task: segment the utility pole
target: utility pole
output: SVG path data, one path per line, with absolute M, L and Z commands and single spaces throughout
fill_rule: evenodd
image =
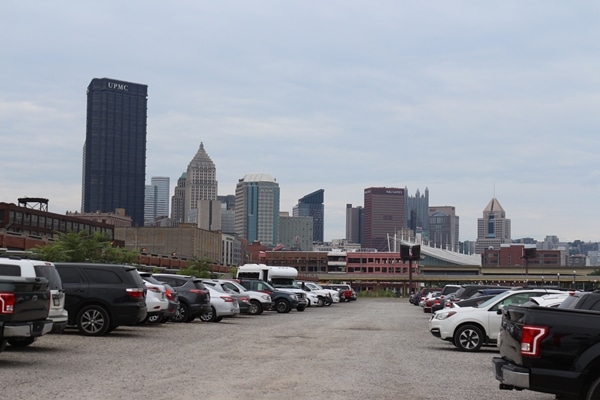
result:
M 413 281 L 412 264 L 413 260 L 420 260 L 420 245 L 413 245 L 415 246 L 405 245 L 401 244 L 400 248 L 400 252 L 401 260 L 404 262 L 409 261 L 409 295 L 412 294 L 413 288 Z

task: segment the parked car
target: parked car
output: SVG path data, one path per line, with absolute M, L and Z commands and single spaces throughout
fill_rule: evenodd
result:
M 341 303 L 342 302 L 354 301 L 357 300 L 357 295 L 354 289 L 348 284 L 322 284 L 321 286 L 326 289 L 333 289 L 338 290 Z
M 201 279 L 185 275 L 165 274 L 161 273 L 151 275 L 160 282 L 165 282 L 171 286 L 177 291 L 179 302 L 179 307 L 173 321 L 176 322 L 190 322 L 200 315 L 211 311 L 210 293 L 204 284 Z
M 62 281 L 58 273 L 54 264 L 50 262 L 27 259 L 23 259 L 18 256 L 2 256 L 0 259 L 0 275 L 30 277 L 42 277 L 48 280 L 51 295 L 51 299 L 48 317 L 53 323 L 51 332 L 56 333 L 62 333 L 67 325 L 68 319 L 68 313 L 65 307 L 65 292 L 63 288 Z
M 68 325 L 77 327 L 80 333 L 87 336 L 99 336 L 107 334 L 122 325 L 129 326 L 135 325 L 145 319 L 147 312 L 145 298 L 147 290 L 143 280 L 139 275 L 135 267 L 123 265 L 87 263 L 55 263 L 65 291 L 65 307 L 68 312 Z
M 242 285 L 238 282 L 233 280 L 222 280 L 222 286 L 231 291 L 234 292 L 247 295 L 250 299 L 250 306 L 249 315 L 257 315 L 262 314 L 266 310 L 270 310 L 273 304 L 272 300 L 270 295 L 264 292 L 260 291 L 248 290 Z
M 411 295 L 412 301 L 410 302 L 416 306 L 418 306 L 422 299 L 429 293 L 435 291 L 440 291 L 440 289 L 431 287 L 429 288 L 423 288 L 415 292 Z
M 208 312 L 202 313 L 199 317 L 202 322 L 220 322 L 225 317 L 233 317 L 239 314 L 240 312 L 238 301 L 234 295 L 227 293 L 221 291 L 215 287 L 211 286 L 206 286 L 210 293 L 211 310 Z
M 298 297 L 293 293 L 277 289 L 264 280 L 254 279 L 238 279 L 239 283 L 247 289 L 266 293 L 270 295 L 273 303 L 273 309 L 279 313 L 289 313 L 292 309 L 296 309 L 298 306 Z
M 177 292 L 173 287 L 168 284 L 163 282 L 166 292 L 165 294 L 169 304 L 167 310 L 163 312 L 162 319 L 158 322 L 164 323 L 172 320 L 176 318 L 179 307 L 179 300 Z
M 434 336 L 446 341 L 452 342 L 459 350 L 469 352 L 479 351 L 483 345 L 495 345 L 497 341 L 500 327 L 501 317 L 499 310 L 506 305 L 513 304 L 521 304 L 527 301 L 532 297 L 550 293 L 561 293 L 557 290 L 545 289 L 514 289 L 497 295 L 476 307 L 445 308 L 434 313 L 429 321 L 430 333 Z
M 250 296 L 245 293 L 241 293 L 237 291 L 231 289 L 226 286 L 222 280 L 216 279 L 204 279 L 203 282 L 206 286 L 211 286 L 224 293 L 227 293 L 236 298 L 238 302 L 239 310 L 239 314 L 249 314 L 251 309 Z
M 146 301 L 147 313 L 146 317 L 143 322 L 148 322 L 155 323 L 161 321 L 169 305 L 168 299 L 166 297 L 166 289 L 164 284 L 151 277 L 151 273 L 139 271 L 138 272 L 142 278 L 147 289 L 145 301 Z
M 432 307 L 436 304 L 441 304 L 442 299 L 441 301 L 442 292 L 431 292 L 426 298 L 424 302 L 423 309 L 424 313 L 431 313 L 432 311 Z
M 53 322 L 47 318 L 51 297 L 48 282 L 45 278 L 0 275 L 0 352 L 4 350 L 7 342 L 14 346 L 27 346 L 33 343 L 37 338 L 51 331 Z
M 560 305 L 563 301 L 569 297 L 569 292 L 563 292 L 561 293 L 550 294 L 539 296 L 531 297 L 529 300 L 521 305 L 527 307 L 532 306 L 555 307 L 561 306 Z
M 314 304 L 318 307 L 329 306 L 334 303 L 340 303 L 340 292 L 334 289 L 327 289 L 313 282 L 304 281 L 300 281 L 298 284 L 302 290 L 305 290 L 317 295 L 317 304 Z

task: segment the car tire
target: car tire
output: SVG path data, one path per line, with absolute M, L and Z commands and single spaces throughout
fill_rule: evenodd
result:
M 202 322 L 212 322 L 217 318 L 216 315 L 216 311 L 213 306 L 212 308 L 211 306 L 211 311 L 200 314 L 200 316 L 199 317 Z
M 80 333 L 86 336 L 100 336 L 104 335 L 108 332 L 110 325 L 110 318 L 108 312 L 102 307 L 98 305 L 89 305 L 80 310 L 76 318 L 77 327 Z
M 297 311 L 301 312 L 305 311 L 306 307 L 306 305 L 300 305 L 298 306 L 297 307 Z
M 7 343 L 14 347 L 24 347 L 28 346 L 36 341 L 37 337 L 18 337 L 20 338 L 15 338 L 7 339 Z
M 325 300 L 325 306 L 331 306 L 333 302 L 333 300 L 329 297 L 328 296 Z
M 153 323 L 158 323 L 162 318 L 163 317 L 159 314 L 151 314 L 146 317 L 144 322 Z
M 262 306 L 260 302 L 256 300 L 251 300 L 250 303 L 249 314 L 252 315 L 258 315 L 262 313 L 263 311 Z
M 454 345 L 460 350 L 466 352 L 474 352 L 479 351 L 483 343 L 484 339 L 483 334 L 480 328 L 474 325 L 465 325 L 458 328 L 454 336 Z
M 224 317 L 222 316 L 220 316 L 213 319 L 215 320 L 211 321 L 216 323 L 222 321 Z
M 275 310 L 279 313 L 286 313 L 290 312 L 291 308 L 288 302 L 285 300 L 279 299 L 281 300 L 277 300 L 275 304 Z
M 191 317 L 188 305 L 182 302 L 180 302 L 178 306 L 178 308 L 172 320 L 175 322 L 190 322 L 187 320 Z
M 600 398 L 600 377 L 597 377 L 590 385 L 587 392 L 585 399 L 588 400 L 594 400 Z
M 321 296 L 319 296 L 318 299 L 318 301 L 316 305 L 318 307 L 323 307 L 325 304 L 325 299 Z

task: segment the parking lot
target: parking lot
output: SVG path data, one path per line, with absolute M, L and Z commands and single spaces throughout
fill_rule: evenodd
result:
M 85 337 L 70 329 L 61 335 L 46 335 L 28 348 L 14 350 L 9 346 L 0 355 L 0 382 L 3 398 L 20 399 L 47 398 L 80 399 L 304 399 L 312 398 L 350 399 L 539 399 L 550 400 L 555 396 L 526 392 L 500 391 L 492 372 L 491 359 L 497 354 L 492 347 L 478 353 L 461 353 L 453 346 L 430 335 L 427 329 L 428 315 L 405 299 L 391 298 L 369 299 L 361 298 L 357 301 L 285 314 L 269 312 L 256 316 L 243 315 L 216 323 L 194 321 L 190 323 L 171 323 L 119 328 L 106 337 Z

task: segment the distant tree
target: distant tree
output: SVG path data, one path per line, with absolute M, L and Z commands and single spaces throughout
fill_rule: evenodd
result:
M 113 247 L 113 243 L 107 234 L 98 232 L 91 233 L 83 231 L 77 233 L 64 233 L 59 235 L 57 239 L 52 242 L 42 246 L 38 246 L 32 250 L 35 257 L 43 260 L 55 262 L 88 262 L 118 264 L 132 264 L 136 263 L 137 255 L 134 251 L 129 251 L 125 249 Z
M 207 257 L 203 257 L 205 258 L 199 259 L 195 258 L 187 262 L 186 267 L 179 270 L 177 274 L 194 276 L 200 278 L 211 278 L 211 260 Z

